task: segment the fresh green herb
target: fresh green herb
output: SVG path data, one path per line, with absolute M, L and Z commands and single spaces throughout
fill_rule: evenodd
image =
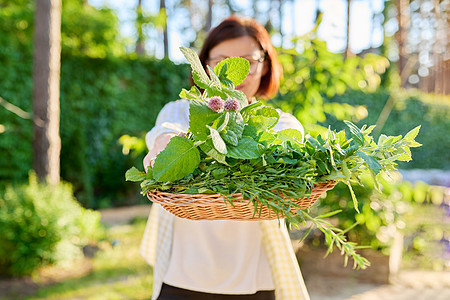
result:
M 331 250 L 335 246 L 347 257 L 352 257 L 357 268 L 366 268 L 370 263 L 356 253 L 358 246 L 346 240 L 345 232 L 322 219 L 328 216 L 311 217 L 292 200 L 310 196 L 312 188 L 318 183 L 329 181 L 343 181 L 350 189 L 355 209 L 358 210 L 358 202 L 351 188 L 350 182 L 359 182 L 358 178 L 364 172 L 370 172 L 377 187 L 377 178 L 396 169 L 396 161 L 411 159 L 410 147 L 421 146 L 413 140 L 417 135 L 420 127 L 414 128 L 403 137 L 381 136 L 376 144 L 370 134 L 374 126 L 359 128 L 351 122 L 346 121 L 350 134 L 348 138 L 345 131 L 336 132 L 329 129 L 326 136 L 311 137 L 305 138 L 299 130 L 287 129 L 277 132 L 270 130 L 278 123 L 279 115 L 276 110 L 259 102 L 248 105 L 245 95 L 233 88 L 244 80 L 249 70 L 248 60 L 236 57 L 228 58 L 218 64 L 214 69 L 208 68 L 209 77 L 203 69 L 195 52 L 182 46 L 181 50 L 191 65 L 194 82 L 203 89 L 203 93 L 195 87 L 181 92 L 179 95 L 190 100 L 190 113 L 189 130 L 185 137 L 174 137 L 156 159 L 154 165 L 146 174 L 133 168 L 127 172 L 126 179 L 132 181 L 142 181 L 141 186 L 143 195 L 152 189 L 175 193 L 197 194 L 206 193 L 220 193 L 232 206 L 232 201 L 228 196 L 235 193 L 242 193 L 243 197 L 255 204 L 254 217 L 258 216 L 261 207 L 265 206 L 290 223 L 296 225 L 309 221 L 323 232 Z M 293 209 L 298 213 L 292 213 Z

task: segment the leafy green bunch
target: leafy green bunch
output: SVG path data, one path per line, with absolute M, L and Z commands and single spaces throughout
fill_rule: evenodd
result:
M 282 218 L 286 218 L 291 224 L 299 224 L 308 220 L 324 232 L 331 250 L 335 244 L 347 257 L 353 257 L 356 267 L 366 267 L 369 263 L 356 253 L 357 246 L 345 240 L 345 231 L 336 228 L 322 219 L 338 212 L 312 218 L 292 200 L 310 196 L 312 189 L 317 183 L 331 181 L 344 181 L 350 189 L 356 210 L 358 210 L 356 198 L 352 192 L 350 182 L 357 181 L 362 172 L 369 171 L 375 183 L 382 172 L 386 173 L 395 169 L 397 160 L 411 160 L 410 147 L 420 146 L 414 139 L 418 133 L 419 126 L 403 136 L 389 137 L 382 135 L 376 144 L 370 134 L 374 126 L 358 128 L 350 122 L 346 122 L 350 132 L 348 139 L 345 131 L 336 132 L 329 129 L 325 137 L 304 137 L 301 131 L 294 129 L 286 129 L 276 132 L 271 129 L 278 123 L 279 115 L 276 110 L 259 102 L 248 105 L 247 99 L 243 93 L 234 89 L 248 75 L 249 65 L 245 59 L 236 57 L 228 58 L 221 62 L 213 69 L 208 66 L 209 77 L 204 70 L 195 52 L 187 48 L 180 48 L 192 66 L 193 80 L 203 91 L 194 86 L 188 91 L 183 89 L 179 96 L 190 100 L 189 130 L 185 136 L 174 136 L 164 150 L 159 153 L 153 166 L 148 168 L 146 173 L 133 168 L 127 172 L 126 179 L 132 181 L 141 181 L 142 194 L 152 190 L 191 194 L 210 194 L 219 193 L 233 206 L 231 195 L 238 192 L 254 204 L 254 218 L 260 213 L 264 205 Z M 220 101 L 226 100 L 239 102 L 239 109 L 222 109 Z

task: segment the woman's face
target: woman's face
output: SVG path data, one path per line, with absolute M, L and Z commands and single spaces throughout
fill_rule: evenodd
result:
M 219 63 L 222 60 L 229 57 L 243 57 L 250 61 L 250 70 L 249 74 L 243 82 L 235 88 L 241 90 L 246 96 L 250 103 L 251 99 L 256 95 L 260 85 L 261 77 L 266 74 L 268 69 L 264 61 L 264 54 L 259 45 L 253 37 L 246 36 L 236 38 L 224 41 L 220 43 L 210 50 L 209 57 L 206 63 L 212 67 L 213 67 Z

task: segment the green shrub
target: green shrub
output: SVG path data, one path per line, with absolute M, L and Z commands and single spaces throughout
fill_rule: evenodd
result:
M 21 276 L 30 274 L 39 267 L 44 265 L 66 261 L 82 255 L 82 247 L 90 242 L 103 236 L 104 232 L 100 222 L 100 213 L 82 208 L 73 195 L 71 185 L 64 182 L 54 186 L 37 182 L 36 176 L 32 173 L 27 184 L 7 187 L 4 193 L 0 194 L 0 226 L 1 230 L 0 241 L 0 275 L 13 276 Z

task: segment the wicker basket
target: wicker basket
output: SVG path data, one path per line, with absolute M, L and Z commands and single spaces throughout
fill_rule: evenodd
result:
M 257 220 L 255 221 L 278 219 L 277 215 L 265 206 L 262 206 L 260 217 L 259 214 L 259 206 L 257 215 L 253 219 L 254 207 L 251 202 L 243 200 L 241 193 L 230 195 L 234 198 L 233 203 L 234 207 L 225 201 L 220 194 L 199 194 L 195 195 L 187 194 L 174 194 L 157 191 L 151 191 L 146 195 L 152 202 L 160 204 L 164 209 L 178 217 L 193 220 L 238 220 L 242 221 Z M 333 188 L 337 182 L 329 181 L 324 183 L 318 183 L 313 189 L 310 197 L 306 197 L 295 201 L 302 210 L 312 206 L 322 193 Z M 291 212 L 295 214 L 294 210 Z

